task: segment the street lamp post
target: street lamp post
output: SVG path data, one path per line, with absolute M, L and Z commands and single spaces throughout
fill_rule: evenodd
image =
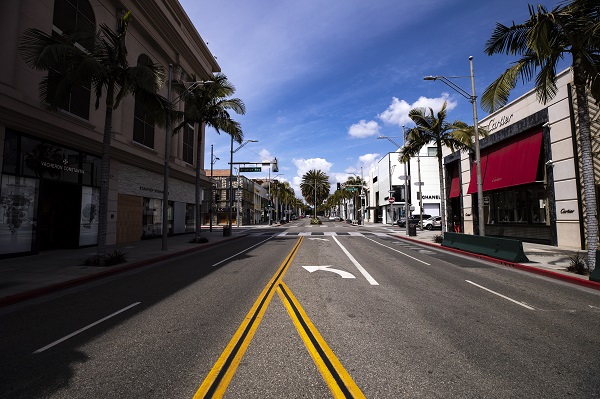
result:
M 404 183 L 405 191 L 404 189 L 405 202 L 404 207 L 405 205 L 405 229 L 406 235 L 409 235 L 409 231 L 408 214 L 409 211 L 408 206 L 408 183 L 409 179 L 407 167 L 407 163 L 404 161 Z M 377 138 L 380 139 L 386 139 L 399 148 L 403 147 L 397 143 L 389 136 L 382 136 L 382 135 Z M 392 177 L 390 172 L 390 187 L 391 185 L 391 181 Z M 390 193 L 391 196 L 391 190 Z M 403 128 L 404 130 L 404 125 Z
M 424 77 L 424 80 L 439 80 L 467 99 L 472 105 L 473 109 L 474 131 L 475 154 L 476 162 L 477 194 L 478 192 L 478 218 L 479 236 L 485 236 L 485 229 L 483 205 L 482 177 L 481 172 L 480 146 L 479 137 L 477 111 L 477 98 L 475 90 L 473 56 L 469 56 L 470 66 L 471 92 L 470 94 L 450 80 L 452 78 L 460 78 L 460 76 L 452 76 L 448 77 L 442 76 L 428 76 Z
M 166 115 L 165 142 L 163 182 L 163 197 L 162 220 L 162 250 L 168 250 L 168 212 L 169 170 L 170 143 L 171 129 L 171 124 L 169 110 Z M 212 81 L 206 81 L 184 82 L 185 83 L 191 83 L 191 85 L 172 101 L 172 86 L 173 64 L 169 64 L 168 81 L 168 89 L 167 100 L 170 106 L 177 103 L 186 92 L 191 91 L 200 86 L 205 84 L 212 83 Z
M 210 176 L 211 180 L 210 191 L 210 199 L 209 220 L 210 218 L 209 225 L 209 231 L 212 232 L 213 218 L 213 199 L 214 201 L 213 184 L 214 179 L 213 176 L 213 166 L 219 158 L 218 157 L 214 157 L 213 152 L 213 146 L 211 143 L 211 172 Z
M 233 154 L 249 143 L 252 142 L 259 142 L 256 140 L 246 140 L 239 146 L 234 150 L 233 147 L 233 135 L 231 135 L 230 155 L 229 188 L 229 198 L 228 227 L 228 234 L 231 234 L 232 224 L 232 217 L 233 195 L 234 191 L 233 190 L 232 178 L 233 174 Z M 239 180 L 238 183 L 239 186 Z

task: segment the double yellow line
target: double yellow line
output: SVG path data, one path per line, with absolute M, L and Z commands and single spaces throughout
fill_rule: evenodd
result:
M 265 287 L 221 355 L 196 393 L 193 399 L 210 398 L 222 398 L 244 354 L 252 339 L 273 296 L 276 291 L 284 304 L 299 334 L 335 398 L 364 398 L 363 394 L 323 339 L 287 286 L 281 280 L 289 267 L 303 240 L 302 236 L 286 258 L 278 270 Z

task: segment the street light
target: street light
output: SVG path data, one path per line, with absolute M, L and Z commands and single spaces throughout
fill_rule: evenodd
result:
M 443 76 L 428 76 L 424 77 L 424 80 L 439 80 L 441 81 L 471 102 L 473 109 L 474 131 L 476 166 L 477 187 L 478 199 L 478 216 L 479 236 L 485 236 L 485 230 L 483 206 L 482 178 L 481 171 L 480 147 L 479 140 L 476 94 L 475 89 L 473 60 L 473 56 L 469 57 L 470 65 L 471 93 L 470 94 L 450 80 L 452 78 L 460 78 L 464 76 L 451 76 L 447 77 Z
M 169 164 L 170 146 L 171 126 L 170 115 L 168 111 L 166 117 L 165 147 L 163 180 L 163 198 L 162 221 L 162 250 L 167 250 L 168 248 L 167 242 L 168 232 L 168 202 L 169 180 Z M 191 83 L 191 85 L 173 100 L 171 99 L 172 95 L 172 85 L 173 65 L 169 64 L 167 100 L 170 106 L 177 103 L 185 93 L 192 91 L 201 85 L 212 83 L 212 81 L 206 81 L 184 82 L 182 83 Z
M 231 135 L 230 158 L 230 164 L 229 187 L 229 206 L 228 231 L 228 235 L 230 235 L 232 230 L 232 216 L 233 194 L 232 176 L 233 174 L 233 154 L 249 143 L 254 142 L 258 142 L 258 140 L 246 140 L 239 146 L 234 150 L 233 147 L 234 140 L 233 139 L 233 135 Z M 239 186 L 239 180 L 238 183 Z
M 404 182 L 405 189 L 404 193 L 405 197 L 405 227 L 406 235 L 409 235 L 409 231 L 408 214 L 409 211 L 408 206 L 408 182 L 409 178 L 407 168 L 407 164 L 408 163 L 404 162 Z M 386 139 L 399 148 L 402 147 L 391 138 L 393 137 L 380 135 L 376 139 Z M 392 187 L 392 177 L 390 172 L 390 188 Z M 390 189 L 390 195 L 390 197 L 392 193 Z
M 209 224 L 209 231 L 212 232 L 213 216 L 213 199 L 214 201 L 213 184 L 214 180 L 213 173 L 213 166 L 219 158 L 214 156 L 213 153 L 213 145 L 211 144 L 211 169 L 210 180 L 211 178 L 210 187 L 210 195 Z

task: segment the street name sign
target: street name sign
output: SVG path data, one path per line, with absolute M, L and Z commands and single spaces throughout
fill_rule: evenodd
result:
M 261 172 L 261 167 L 240 167 L 240 172 Z

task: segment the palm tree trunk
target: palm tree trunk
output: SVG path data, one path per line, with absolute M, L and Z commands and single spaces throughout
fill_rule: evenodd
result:
M 586 216 L 587 232 L 586 243 L 587 241 L 587 260 L 590 271 L 594 270 L 596 259 L 596 251 L 598 248 L 598 230 L 597 207 L 595 188 L 595 181 L 591 143 L 590 122 L 586 91 L 585 79 L 580 71 L 577 60 L 573 66 L 573 72 L 577 103 L 577 109 L 579 124 L 580 141 L 582 172 L 582 176 L 584 187 L 584 199 Z
M 441 141 L 438 140 L 436 144 L 437 144 L 437 154 L 439 175 L 440 191 L 440 196 L 441 218 L 441 228 L 442 234 L 447 231 L 446 228 L 447 223 L 446 222 L 446 211 L 444 183 L 444 179 L 442 157 L 442 152 Z M 420 211 L 423 213 L 423 210 Z
M 195 241 L 199 241 L 201 234 L 201 179 L 200 175 L 201 167 L 201 154 L 203 131 L 202 133 L 203 127 L 202 123 L 199 127 L 197 143 L 196 164 L 195 189 Z
M 114 87 L 114 84 L 109 84 L 107 90 L 105 118 L 103 137 L 101 166 L 99 207 L 98 242 L 97 255 L 102 266 L 104 266 L 107 250 L 106 246 L 107 238 L 108 207 L 109 189 L 110 165 L 111 139 Z

